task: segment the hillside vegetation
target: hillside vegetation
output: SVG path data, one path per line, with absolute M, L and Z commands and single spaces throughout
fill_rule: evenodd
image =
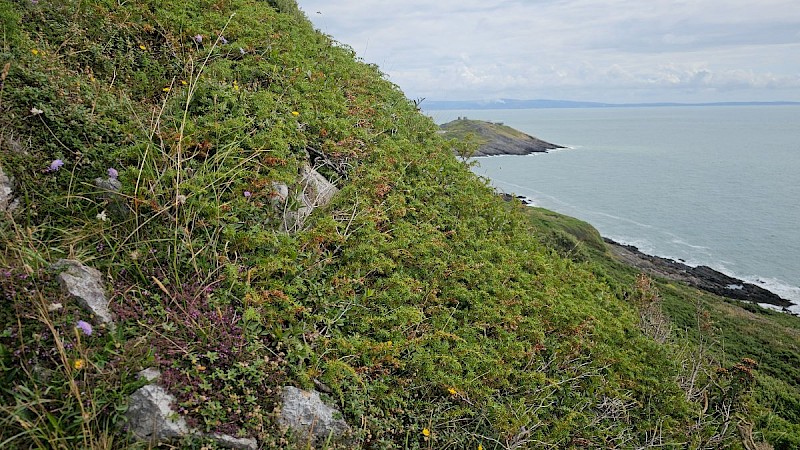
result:
M 174 410 L 199 431 L 257 438 L 260 448 L 310 448 L 301 437 L 285 433 L 275 422 L 282 386 L 319 389 L 354 431 L 346 441 L 322 443 L 323 447 L 391 449 L 632 448 L 767 448 L 795 448 L 799 442 L 796 320 L 744 309 L 679 286 L 659 286 L 607 261 L 594 231 L 573 219 L 551 217 L 503 200 L 452 153 L 459 143 L 441 138 L 437 127 L 374 67 L 358 61 L 351 50 L 315 30 L 292 1 L 0 0 L 0 167 L 10 179 L 17 206 L 5 209 L 0 225 L 0 448 L 150 448 L 129 435 L 124 416 L 130 395 L 145 383 L 136 373 L 148 367 L 161 370 L 160 384 L 176 397 Z M 60 289 L 54 262 L 73 259 L 102 271 L 116 325 L 103 325 Z M 306 219 L 297 196 L 309 164 L 340 189 L 329 204 L 315 208 Z M 162 448 L 214 448 L 218 443 L 195 435 L 160 444 Z M 718 316 L 725 339 L 737 339 L 737 348 L 721 351 L 708 340 Z

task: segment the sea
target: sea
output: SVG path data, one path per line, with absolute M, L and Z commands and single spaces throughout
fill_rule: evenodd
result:
M 800 315 L 800 106 L 677 106 L 661 107 L 466 110 L 434 110 L 425 112 L 439 125 L 460 117 L 499 122 L 544 140 L 568 148 L 525 156 L 503 156 L 475 158 L 474 172 L 489 179 L 498 190 L 526 197 L 536 205 L 585 220 L 610 239 L 638 247 L 642 252 L 681 261 L 693 266 L 705 265 L 729 275 L 763 287 L 794 303 L 790 310 Z

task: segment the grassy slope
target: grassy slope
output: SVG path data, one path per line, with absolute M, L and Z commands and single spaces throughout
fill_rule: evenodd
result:
M 356 61 L 352 52 L 313 30 L 291 1 L 97 1 L 0 1 L 0 68 L 9 64 L 0 96 L 0 165 L 15 178 L 15 193 L 23 205 L 0 222 L 3 302 L 0 308 L 0 365 L 2 373 L 0 444 L 19 447 L 102 448 L 136 447 L 119 428 L 126 397 L 141 384 L 134 374 L 143 367 L 158 366 L 191 424 L 207 431 L 239 432 L 258 438 L 266 448 L 290 446 L 277 434 L 272 413 L 277 387 L 287 383 L 309 388 L 321 382 L 330 388 L 329 399 L 356 429 L 356 442 L 370 448 L 419 448 L 600 447 L 715 442 L 737 445 L 736 431 L 717 416 L 714 401 L 741 409 L 747 377 L 721 377 L 706 415 L 700 402 L 687 401 L 680 379 L 686 374 L 672 347 L 658 344 L 640 332 L 636 307 L 622 297 L 629 284 L 558 255 L 532 236 L 541 233 L 521 208 L 503 202 L 452 155 L 452 146 L 376 68 Z M 293 184 L 310 147 L 349 172 L 334 203 L 314 213 L 306 230 L 290 235 L 279 232 L 281 217 L 271 205 L 273 181 Z M 49 263 L 63 257 L 79 259 L 107 274 L 119 326 L 86 336 L 75 331 L 76 320 L 94 321 L 60 293 Z M 93 185 L 110 167 L 118 170 L 122 193 L 109 197 Z M 46 170 L 56 158 L 65 163 L 59 171 Z M 321 166 L 319 170 L 334 179 L 335 171 Z
M 754 425 L 775 448 L 795 448 L 800 446 L 800 341 L 800 319 L 743 302 L 727 299 L 667 280 L 657 280 L 653 283 L 663 302 L 663 308 L 670 321 L 675 342 L 679 346 L 688 344 L 696 353 L 702 341 L 710 366 L 731 367 L 744 358 L 750 358 L 759 363 L 754 391 L 746 406 L 749 417 L 743 416 L 745 425 Z M 539 208 L 528 208 L 528 215 L 537 230 L 541 241 L 564 256 L 587 264 L 599 276 L 622 291 L 622 296 L 631 295 L 629 287 L 635 284 L 637 273 L 635 269 L 617 262 L 606 250 L 598 232 L 590 225 L 577 219 Z

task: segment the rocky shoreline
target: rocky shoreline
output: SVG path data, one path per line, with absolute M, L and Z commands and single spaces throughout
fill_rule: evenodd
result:
M 441 126 L 442 132 L 447 135 L 456 138 L 463 138 L 470 133 L 476 136 L 480 145 L 476 151 L 470 156 L 477 157 L 509 155 L 515 155 L 522 156 L 534 153 L 545 153 L 550 150 L 562 149 L 566 147 L 547 142 L 514 129 L 499 122 L 491 122 L 459 118 Z
M 634 246 L 622 244 L 604 237 L 605 242 L 611 253 L 621 261 L 651 275 L 657 276 L 686 283 L 692 286 L 724 297 L 756 303 L 772 305 L 781 308 L 784 312 L 791 313 L 788 308 L 792 303 L 772 292 L 759 286 L 726 275 L 706 266 L 693 267 L 671 259 L 654 256 L 643 253 Z

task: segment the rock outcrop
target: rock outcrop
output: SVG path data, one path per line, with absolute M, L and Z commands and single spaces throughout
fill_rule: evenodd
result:
M 75 260 L 62 259 L 53 264 L 53 268 L 61 272 L 56 277 L 63 289 L 72 296 L 76 298 L 82 307 L 96 316 L 101 323 L 113 327 L 113 319 L 109 307 L 109 301 L 105 293 L 102 274 L 96 269 L 86 266 Z
M 323 403 L 317 391 L 307 391 L 289 386 L 285 386 L 282 393 L 282 405 L 278 421 L 282 428 L 292 430 L 296 438 L 309 441 L 318 444 L 330 438 L 334 441 L 340 441 L 350 432 L 350 428 L 344 420 L 340 418 L 339 411 Z
M 205 434 L 189 428 L 185 420 L 171 408 L 176 398 L 155 382 L 161 376 L 157 370 L 150 368 L 139 372 L 139 376 L 148 380 L 150 384 L 143 386 L 131 395 L 126 416 L 128 423 L 128 428 L 136 438 L 151 445 L 155 445 L 188 435 L 201 436 L 214 441 L 222 447 L 240 450 L 258 450 L 258 444 L 254 438 L 239 438 L 225 434 L 215 433 Z
M 289 210 L 289 198 L 288 187 L 279 183 L 273 183 L 274 192 L 273 199 L 276 208 L 282 209 L 284 216 L 282 228 L 286 232 L 294 232 L 302 229 L 306 220 L 313 210 L 329 203 L 339 190 L 336 186 L 327 180 L 324 176 L 308 165 L 305 165 L 301 170 L 299 176 L 299 183 L 300 187 L 295 197 L 296 202 L 298 206 L 296 210 Z
M 768 304 L 784 308 L 790 307 L 792 303 L 769 291 L 756 285 L 731 277 L 706 266 L 693 267 L 674 260 L 645 254 L 633 246 L 621 244 L 609 239 L 603 238 L 613 254 L 620 260 L 649 274 L 683 282 L 700 289 L 728 298 L 750 302 Z

